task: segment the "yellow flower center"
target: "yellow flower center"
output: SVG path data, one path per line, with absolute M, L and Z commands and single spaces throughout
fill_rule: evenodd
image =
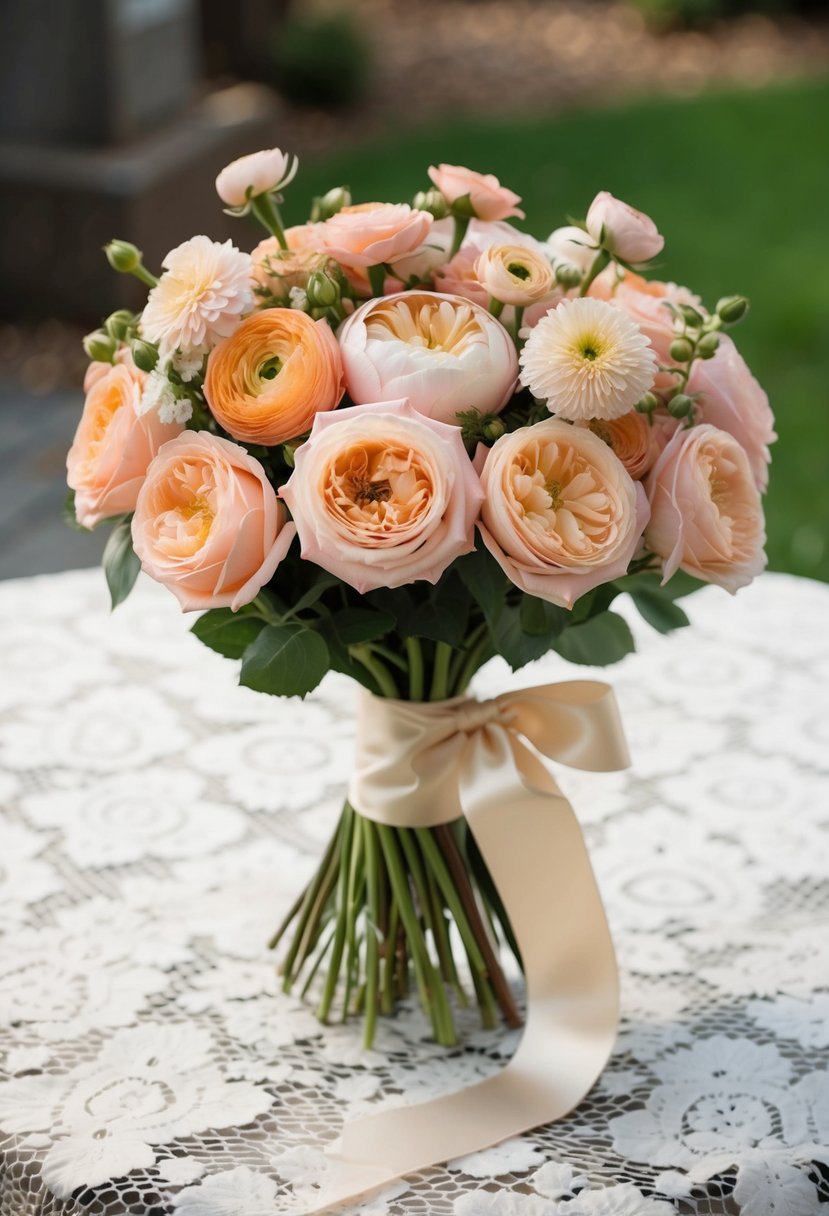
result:
M 390 306 L 378 305 L 371 313 L 366 323 L 367 334 L 372 338 L 398 341 L 432 351 L 460 355 L 470 345 L 483 340 L 481 328 L 473 309 L 466 305 L 457 305 L 445 300 L 427 300 L 415 293 L 410 293 L 410 297 L 396 301 Z

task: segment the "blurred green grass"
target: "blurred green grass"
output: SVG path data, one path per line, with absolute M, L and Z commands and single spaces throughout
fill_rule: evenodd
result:
M 426 166 L 445 160 L 493 173 L 523 196 L 528 228 L 543 238 L 569 214 L 584 215 L 596 191 L 605 188 L 653 216 L 667 240 L 657 275 L 690 285 L 710 307 L 722 295 L 740 292 L 751 297 L 752 311 L 733 336 L 770 397 L 778 422 L 767 508 L 769 567 L 829 581 L 829 80 L 788 83 L 758 90 L 681 99 L 646 99 L 616 109 L 481 122 L 448 119 L 435 126 L 376 141 L 303 166 L 298 185 L 289 190 L 286 219 L 301 222 L 300 202 L 336 184 L 348 183 L 356 200 L 406 200 L 427 184 Z

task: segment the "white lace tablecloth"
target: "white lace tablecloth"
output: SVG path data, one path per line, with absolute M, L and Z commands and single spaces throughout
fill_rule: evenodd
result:
M 466 1084 L 501 1067 L 517 1042 L 510 1032 L 484 1033 L 466 1016 L 462 1047 L 436 1048 L 415 1006 L 382 1023 L 374 1051 L 364 1052 L 357 1023 L 321 1029 L 306 1006 L 281 994 L 264 942 L 313 864 L 337 815 L 350 762 L 352 689 L 333 676 L 307 702 L 283 702 L 237 688 L 235 666 L 192 640 L 171 596 L 147 582 L 111 617 L 102 574 L 97 570 L 0 583 L 0 1202 L 1 1216 L 265 1216 L 302 1211 L 324 1171 L 323 1146 L 353 1114 L 414 1101 Z M 687 601 L 694 627 L 665 639 L 636 624 L 641 650 L 612 671 L 635 761 L 631 773 L 596 776 L 560 772 L 587 834 L 617 943 L 623 974 L 623 1026 L 612 1062 L 586 1101 L 565 1121 L 405 1182 L 358 1208 L 369 1216 L 669 1216 L 673 1213 L 813 1216 L 829 1196 L 829 587 L 771 574 L 734 599 L 712 588 Z M 579 675 L 554 658 L 519 674 L 521 684 Z M 483 675 L 478 690 L 503 690 L 514 678 L 496 662 Z

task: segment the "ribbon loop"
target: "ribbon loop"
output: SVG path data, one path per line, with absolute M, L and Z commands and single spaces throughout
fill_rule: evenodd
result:
M 522 1041 L 509 1064 L 499 1074 L 457 1093 L 350 1122 L 328 1154 L 331 1170 L 314 1213 L 351 1200 L 396 1178 L 481 1149 L 566 1115 L 587 1093 L 603 1069 L 615 1039 L 618 1022 L 618 980 L 612 941 L 582 834 L 573 810 L 536 752 L 568 765 L 597 772 L 627 767 L 628 755 L 612 689 L 596 681 L 574 681 L 512 692 L 481 703 L 465 698 L 426 704 L 381 700 L 363 692 L 358 713 L 357 761 L 348 795 L 358 813 L 395 827 L 434 826 L 464 815 L 509 915 L 525 968 L 528 1013 Z

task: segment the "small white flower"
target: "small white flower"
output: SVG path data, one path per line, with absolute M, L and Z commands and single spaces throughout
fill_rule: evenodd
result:
M 289 306 L 294 309 L 307 311 L 309 304 L 307 293 L 304 288 L 297 286 L 292 286 L 289 291 Z
M 653 384 L 657 368 L 656 358 L 647 339 L 631 319 L 606 302 L 591 297 L 564 301 L 540 320 L 532 330 L 520 357 L 520 380 L 536 397 L 545 401 L 550 412 L 565 420 L 612 419 L 627 413 Z
M 216 190 L 222 201 L 230 207 L 245 207 L 249 199 L 263 194 L 280 191 L 292 181 L 298 169 L 298 161 L 296 157 L 274 148 L 246 155 L 231 162 L 220 172 L 216 180 Z
M 158 283 L 150 292 L 141 320 L 141 331 L 144 339 L 157 344 L 164 359 L 177 351 L 186 356 L 195 351 L 203 353 L 234 332 L 243 316 L 254 308 L 254 300 L 251 256 L 236 249 L 230 240 L 221 244 L 198 234 L 168 253 L 162 264 L 165 271 Z
M 187 384 L 200 373 L 206 353 L 203 349 L 195 348 L 188 352 L 177 350 L 172 354 L 170 362 L 183 381 Z
M 188 421 L 192 414 L 192 402 L 187 398 L 177 398 L 173 387 L 164 373 L 157 370 L 149 374 L 143 391 L 136 405 L 136 411 L 139 416 L 155 411 L 163 423 Z

